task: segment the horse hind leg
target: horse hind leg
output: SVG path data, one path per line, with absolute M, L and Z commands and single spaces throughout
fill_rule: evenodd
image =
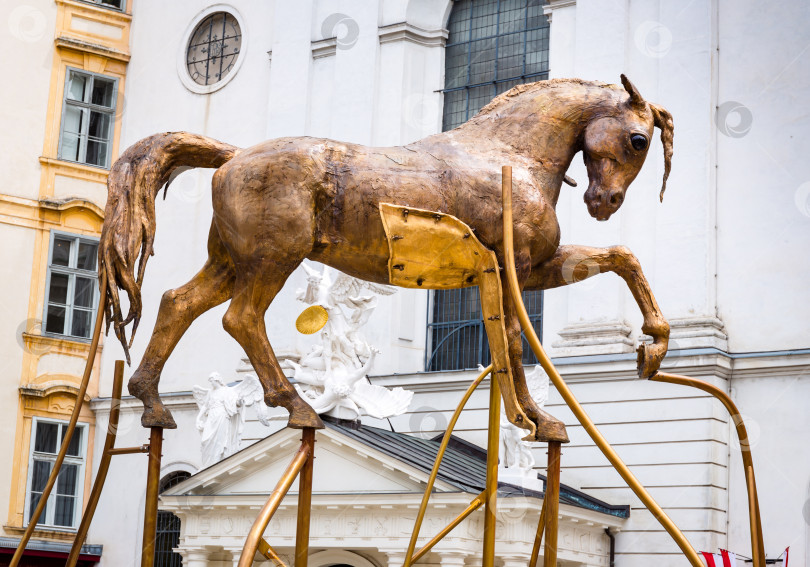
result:
M 144 412 L 141 419 L 143 427 L 159 427 L 173 429 L 176 425 L 170 411 L 160 401 L 158 385 L 162 369 L 173 350 L 193 321 L 205 312 L 230 298 L 235 274 L 232 263 L 214 226 L 212 226 L 208 241 L 209 258 L 201 270 L 186 284 L 163 294 L 154 330 L 139 367 L 129 380 L 128 391 L 144 403 Z
M 323 424 L 318 415 L 307 402 L 300 397 L 281 370 L 267 336 L 264 318 L 265 312 L 289 276 L 300 261 L 279 272 L 279 266 L 290 266 L 288 262 L 267 262 L 257 269 L 253 269 L 247 274 L 239 274 L 234 288 L 233 299 L 223 319 L 223 325 L 227 332 L 233 336 L 245 351 L 263 387 L 265 394 L 265 403 L 272 407 L 282 406 L 288 410 L 289 414 L 288 426 L 294 428 L 324 428 Z

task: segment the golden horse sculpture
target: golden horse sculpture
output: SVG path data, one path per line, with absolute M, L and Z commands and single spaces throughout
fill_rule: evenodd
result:
M 455 129 L 400 147 L 370 147 L 311 137 L 279 138 L 243 150 L 202 136 L 179 132 L 154 135 L 132 145 L 113 166 L 108 181 L 109 194 L 100 246 L 100 279 L 107 287 L 106 318 L 129 355 L 125 327 L 133 321 L 133 336 L 141 313 L 141 290 L 146 263 L 153 251 L 156 223 L 154 199 L 179 167 L 217 168 L 212 183 L 214 216 L 208 239 L 209 260 L 187 284 L 163 294 L 155 328 L 139 367 L 129 381 L 129 392 L 144 401 L 143 426 L 176 428 L 170 412 L 161 404 L 157 388 L 163 365 L 190 324 L 205 311 L 230 299 L 222 325 L 243 347 L 264 386 L 266 404 L 287 408 L 291 428 L 322 427 L 320 419 L 298 394 L 281 371 L 266 334 L 264 313 L 291 273 L 306 257 L 354 276 L 381 284 L 392 283 L 391 245 L 381 213 L 382 205 L 418 209 L 457 219 L 472 229 L 477 240 L 504 265 L 500 166 L 511 163 L 514 172 L 515 258 L 520 286 L 530 290 L 555 288 L 592 275 L 591 265 L 617 274 L 626 281 L 643 315 L 642 329 L 654 342 L 639 346 L 638 369 L 643 378 L 654 375 L 667 351 L 669 329 L 636 258 L 624 247 L 598 248 L 559 245 L 560 231 L 555 209 L 563 182 L 575 185 L 565 175 L 574 156 L 582 150 L 590 181 L 584 199 L 590 215 L 605 221 L 622 205 L 627 189 L 643 165 L 655 127 L 660 127 L 665 159 L 663 195 L 672 157 L 673 125 L 671 115 L 661 106 L 645 101 L 633 84 L 622 74 L 623 87 L 574 79 L 558 79 L 517 86 L 495 98 L 472 119 Z M 512 300 L 504 292 L 502 309 L 508 353 L 508 389 L 502 389 L 509 419 L 538 440 L 568 441 L 563 424 L 537 407 L 528 392 L 521 362 L 521 329 Z M 123 317 L 118 288 L 129 296 L 129 314 Z M 568 275 L 566 261 L 573 258 L 589 259 Z M 496 272 L 505 287 L 506 275 L 490 267 L 486 272 Z

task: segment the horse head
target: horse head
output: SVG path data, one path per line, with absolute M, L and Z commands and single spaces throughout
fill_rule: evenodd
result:
M 664 149 L 665 165 L 662 188 L 660 194 L 662 200 L 670 170 L 673 150 L 673 121 L 669 112 L 659 105 L 645 101 L 637 89 L 624 74 L 620 78 L 628 96 L 620 101 L 615 111 L 599 115 L 589 122 L 585 129 L 582 149 L 589 178 L 589 186 L 583 197 L 590 215 L 600 221 L 606 220 L 619 209 L 624 200 L 627 189 L 639 172 L 647 155 L 655 126 L 659 128 Z

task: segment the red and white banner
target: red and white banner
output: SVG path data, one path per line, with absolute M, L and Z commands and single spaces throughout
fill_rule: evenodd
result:
M 778 559 L 782 561 L 782 563 L 781 567 L 788 567 L 789 547 L 788 547 Z
M 706 552 L 702 552 L 703 555 L 708 567 L 737 567 L 736 559 L 736 555 L 725 550 L 721 550 L 721 554 L 714 554 Z

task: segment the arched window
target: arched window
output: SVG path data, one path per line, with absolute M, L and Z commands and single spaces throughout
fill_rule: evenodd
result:
M 449 35 L 446 46 L 443 130 L 455 128 L 473 116 L 494 97 L 516 85 L 548 78 L 549 25 L 542 8 L 543 0 L 457 0 L 453 6 L 448 25 Z M 454 290 L 442 290 L 433 292 L 430 306 L 425 367 L 427 371 L 451 370 L 476 368 L 478 364 L 489 365 L 490 359 L 487 337 L 483 327 L 478 287 Z M 542 337 L 542 292 L 524 292 L 523 298 L 536 332 Z M 537 364 L 536 359 L 524 338 L 523 364 Z
M 180 567 L 182 563 L 182 556 L 174 552 L 174 548 L 179 544 L 180 530 L 180 519 L 170 512 L 158 510 L 155 549 L 154 567 Z M 161 480 L 160 487 L 161 493 L 175 486 L 186 479 L 190 478 L 191 474 L 185 471 L 176 471 L 169 474 Z

